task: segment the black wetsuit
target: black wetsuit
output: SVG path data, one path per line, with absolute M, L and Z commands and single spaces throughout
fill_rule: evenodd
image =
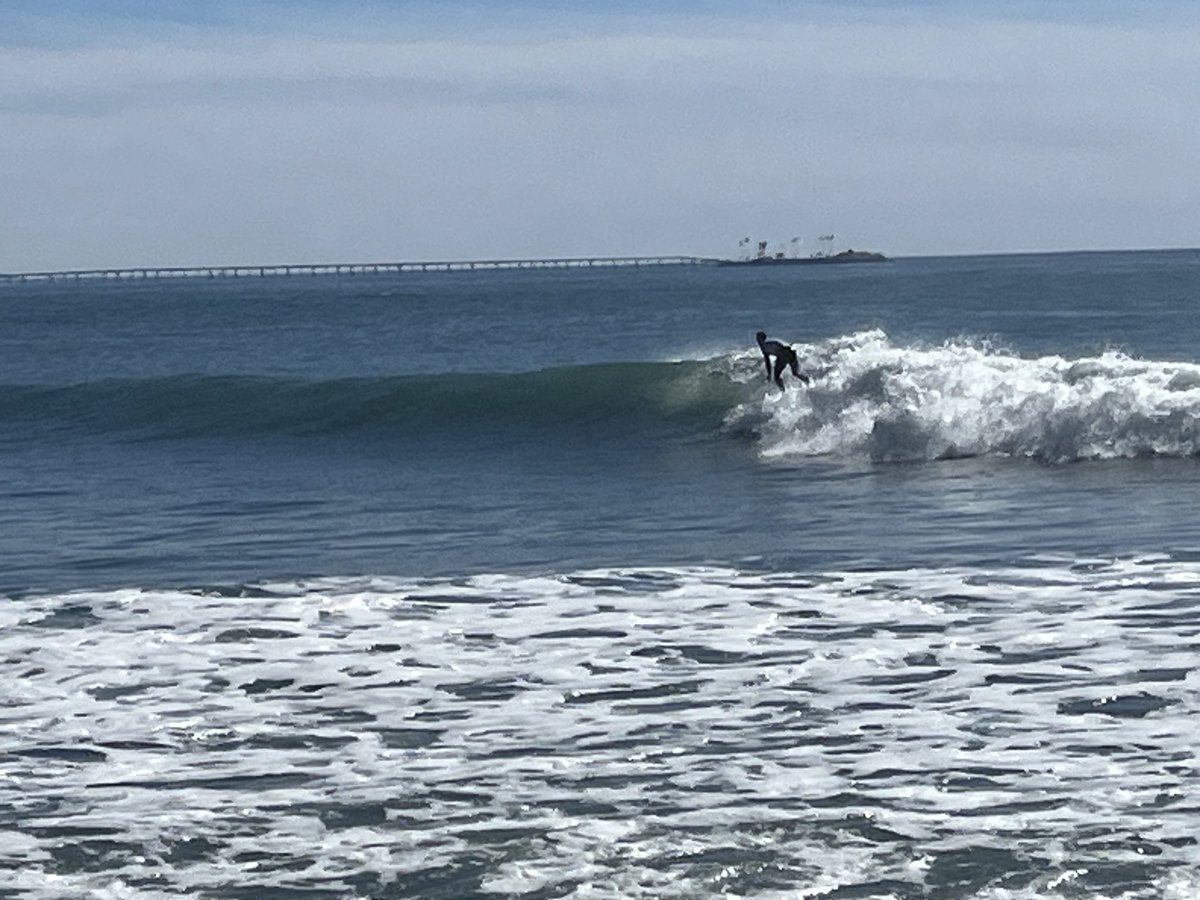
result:
M 781 377 L 784 369 L 790 367 L 792 374 L 803 382 L 808 384 L 809 378 L 798 371 L 798 360 L 795 350 L 790 346 L 775 340 L 768 340 L 765 332 L 759 331 L 756 335 L 757 342 L 763 354 L 768 379 L 773 379 L 781 390 L 786 389 Z M 771 356 L 776 357 L 772 369 Z

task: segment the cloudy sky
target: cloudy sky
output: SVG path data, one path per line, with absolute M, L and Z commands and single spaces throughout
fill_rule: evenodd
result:
M 135 0 L 6 0 L 0 6 L 0 272 L 129 265 L 221 264 L 669 253 L 730 255 L 745 235 L 817 248 L 816 235 L 834 232 L 840 245 L 906 255 L 1200 246 L 1200 4 L 1185 2 L 690 2 L 526 2 L 416 3 Z

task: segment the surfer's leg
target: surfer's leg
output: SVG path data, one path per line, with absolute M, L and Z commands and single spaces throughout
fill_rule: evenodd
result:
M 785 387 L 781 377 L 787 363 L 785 359 L 781 357 L 777 357 L 775 362 L 773 375 L 775 383 L 776 383 L 782 391 Z
M 798 368 L 798 356 L 793 352 L 790 358 L 790 368 L 792 373 L 797 379 L 806 384 L 810 383 L 810 380 L 808 376 L 800 372 Z

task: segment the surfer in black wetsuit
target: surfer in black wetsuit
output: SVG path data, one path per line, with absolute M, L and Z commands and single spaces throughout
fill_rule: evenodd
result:
M 811 380 L 799 371 L 797 354 L 792 347 L 775 340 L 768 340 L 765 332 L 759 330 L 756 334 L 757 343 L 763 354 L 768 380 L 773 379 L 781 390 L 786 390 L 781 375 L 786 367 L 790 367 L 792 375 L 806 384 Z M 775 357 L 773 371 L 772 369 L 771 356 Z

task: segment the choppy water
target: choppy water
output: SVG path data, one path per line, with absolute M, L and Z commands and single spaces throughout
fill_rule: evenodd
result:
M 0 295 L 0 525 L 0 897 L 606 897 L 1183 898 L 1200 894 L 1196 740 L 1199 581 L 1200 253 L 949 259 L 797 271 L 666 270 L 11 286 Z M 750 337 L 759 326 L 796 346 L 811 385 L 769 388 Z
M 1015 568 L 752 574 L 725 569 L 596 570 L 552 576 L 479 576 L 453 580 L 331 579 L 230 592 L 129 590 L 20 600 L 3 607 L 4 729 L 13 736 L 3 756 L 2 863 L 15 875 L 9 886 L 41 896 L 77 896 L 108 888 L 114 896 L 555 896 L 1186 897 L 1200 889 L 1196 864 L 1200 777 L 1195 751 L 1200 565 L 1160 559 L 1086 562 L 1043 559 Z

